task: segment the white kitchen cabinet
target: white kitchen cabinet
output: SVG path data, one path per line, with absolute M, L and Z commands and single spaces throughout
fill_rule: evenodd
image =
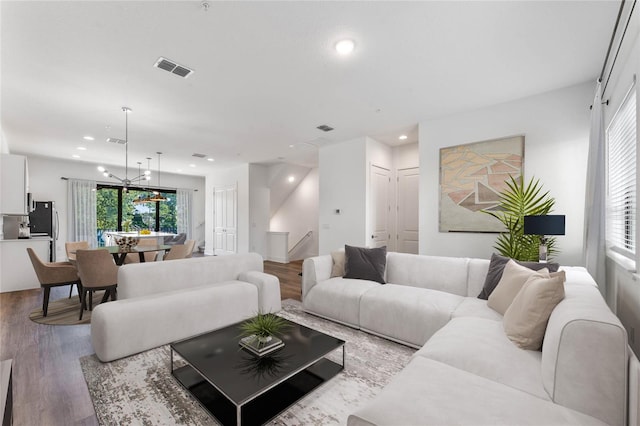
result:
M 26 249 L 30 247 L 34 250 L 40 259 L 47 263 L 49 256 L 50 238 L 34 238 L 28 239 L 0 240 L 0 293 L 29 289 L 40 288 L 40 284 L 35 273 Z
M 0 154 L 0 213 L 17 215 L 15 214 L 25 215 L 29 213 L 27 206 L 28 180 L 28 175 L 27 158 L 20 155 Z

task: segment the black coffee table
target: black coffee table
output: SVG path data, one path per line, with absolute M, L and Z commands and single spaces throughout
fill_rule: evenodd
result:
M 286 344 L 283 348 L 263 357 L 258 357 L 239 347 L 240 323 L 170 344 L 172 375 L 223 425 L 257 425 L 265 423 L 344 369 L 345 354 L 344 341 L 287 320 L 290 326 L 280 337 Z M 330 353 L 342 347 L 342 366 L 324 357 Z

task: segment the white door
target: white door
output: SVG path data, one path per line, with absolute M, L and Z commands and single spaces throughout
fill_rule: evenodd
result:
M 237 226 L 237 207 L 236 186 L 231 187 L 219 188 L 214 188 L 214 254 L 228 254 L 236 252 Z
M 398 169 L 397 190 L 397 251 L 400 252 L 418 254 L 419 244 L 419 206 L 418 202 L 419 198 L 419 168 Z
M 387 245 L 390 237 L 389 230 L 390 198 L 390 171 L 386 169 L 373 165 L 370 166 L 370 201 L 369 205 L 370 227 L 370 236 L 369 247 L 381 247 Z

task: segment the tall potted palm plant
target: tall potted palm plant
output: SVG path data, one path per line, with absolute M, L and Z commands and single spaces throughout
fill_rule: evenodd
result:
M 549 191 L 544 192 L 539 180 L 533 178 L 526 184 L 521 176 L 517 178 L 510 177 L 506 182 L 507 188 L 500 195 L 499 207 L 494 211 L 482 210 L 500 221 L 505 226 L 506 231 L 499 234 L 494 247 L 501 255 L 523 261 L 538 261 L 540 237 L 536 235 L 524 235 L 524 216 L 539 215 L 546 215 L 550 213 L 555 203 L 555 199 L 549 195 Z M 547 238 L 547 250 L 549 259 L 558 252 L 555 246 L 556 238 Z

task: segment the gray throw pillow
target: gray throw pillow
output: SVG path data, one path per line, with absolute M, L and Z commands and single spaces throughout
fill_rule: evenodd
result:
M 490 264 L 482 291 L 478 296 L 479 299 L 487 300 L 489 296 L 493 291 L 502 277 L 505 265 L 511 259 L 494 253 L 491 258 Z M 550 263 L 528 262 L 515 260 L 516 263 L 536 271 L 541 269 L 546 268 L 551 272 L 557 272 L 559 267 L 559 263 Z
M 360 279 L 374 281 L 385 284 L 384 275 L 386 265 L 386 246 L 378 248 L 364 248 L 345 245 L 345 271 L 344 278 Z

